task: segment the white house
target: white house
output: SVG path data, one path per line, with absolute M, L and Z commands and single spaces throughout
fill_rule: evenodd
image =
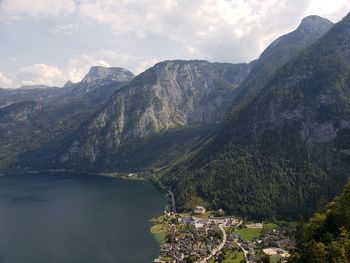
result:
M 207 211 L 206 210 L 204 207 L 200 206 L 196 206 L 194 210 L 194 213 L 197 214 L 203 214 Z

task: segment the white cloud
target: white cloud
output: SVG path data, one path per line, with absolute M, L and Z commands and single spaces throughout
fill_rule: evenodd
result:
M 12 78 L 12 86 L 32 83 L 33 84 L 62 85 L 66 80 L 79 81 L 92 65 L 113 66 L 122 66 L 137 74 L 161 60 L 168 59 L 204 59 L 212 61 L 233 62 L 248 62 L 258 57 L 261 51 L 277 37 L 296 28 L 304 16 L 317 13 L 336 22 L 350 10 L 350 0 L 344 0 L 213 0 L 73 0 L 0 0 L 0 22 L 10 21 L 10 26 L 3 28 L 15 34 L 3 34 L 0 53 L 4 58 L 10 54 L 17 59 L 9 62 L 0 61 L 0 70 Z M 48 51 L 54 50 L 58 52 L 40 52 L 36 50 L 23 54 L 23 49 L 45 45 Z M 19 41 L 16 35 L 16 26 L 20 28 L 24 41 Z M 25 17 L 27 24 L 17 21 Z M 37 64 L 43 60 L 47 64 Z M 24 68 L 23 65 L 32 65 Z
M 210 60 L 229 61 L 248 61 L 255 58 L 261 50 L 260 46 L 265 45 L 272 41 L 274 36 L 290 30 L 298 23 L 305 13 L 308 5 L 305 0 L 290 1 L 286 0 L 267 0 L 263 2 L 256 0 L 245 1 L 241 0 L 166 0 L 162 1 L 144 0 L 113 1 L 107 0 L 92 1 L 88 0 L 81 3 L 78 9 L 79 15 L 84 19 L 107 25 L 111 28 L 116 35 L 133 34 L 141 39 L 154 36 L 160 37 L 175 42 L 183 52 L 183 57 L 191 57 L 196 56 Z
M 18 81 L 19 79 L 21 85 L 36 85 L 38 84 L 52 86 L 63 84 L 65 80 L 63 72 L 57 66 L 40 63 L 41 64 L 33 64 L 33 65 L 21 68 L 18 74 Z
M 0 3 L 1 18 L 13 19 L 17 19 L 22 18 L 20 17 L 24 15 L 39 16 L 59 16 L 74 12 L 76 9 L 76 4 L 74 0 L 61 0 L 57 1 L 47 0 L 1 0 Z
M 6 77 L 0 72 L 0 87 L 3 88 L 7 88 L 11 86 L 13 82 L 12 80 Z
M 335 22 L 339 21 L 346 13 L 350 11 L 350 1 L 348 0 L 331 0 L 333 1 L 327 0 L 311 0 L 307 12 L 310 14 L 317 14 L 326 18 L 330 19 Z
M 71 35 L 75 33 L 79 32 L 81 26 L 77 24 L 70 24 L 68 25 L 57 25 L 51 32 L 55 34 L 60 33 L 68 35 Z

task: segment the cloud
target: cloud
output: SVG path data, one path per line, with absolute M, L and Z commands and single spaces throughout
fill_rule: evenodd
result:
M 64 83 L 64 75 L 62 71 L 57 66 L 40 63 L 41 64 L 34 64 L 30 66 L 24 67 L 21 68 L 19 72 L 17 77 L 20 82 L 21 85 L 35 85 L 39 84 L 44 85 L 53 86 Z
M 108 25 L 116 35 L 132 34 L 138 37 L 142 41 L 155 35 L 177 44 L 182 51 L 184 57 L 198 57 L 211 60 L 226 61 L 248 61 L 255 58 L 264 46 L 273 40 L 273 37 L 289 30 L 299 22 L 305 13 L 308 6 L 305 0 L 290 1 L 286 0 L 267 0 L 263 2 L 256 0 L 245 1 L 241 0 L 166 0 L 162 1 L 144 0 L 112 1 L 108 0 L 92 1 L 83 1 L 79 6 L 78 13 L 82 18 L 97 23 Z
M 333 1 L 325 0 L 311 0 L 307 12 L 310 14 L 317 14 L 324 17 L 336 22 L 340 20 L 346 13 L 350 11 L 350 2 L 347 0 L 331 0 Z
M 167 59 L 202 59 L 221 62 L 248 62 L 257 58 L 266 46 L 279 36 L 296 28 L 304 16 L 312 14 L 324 16 L 334 21 L 341 19 L 350 8 L 350 0 L 264 0 L 125 0 L 62 0 L 58 1 L 46 0 L 0 0 L 0 23 L 10 21 L 6 26 L 2 27 L 2 49 L 0 49 L 0 57 L 11 56 L 16 57 L 16 61 L 0 61 L 0 71 L 5 72 L 12 80 L 12 86 L 38 81 L 43 84 L 52 85 L 60 85 L 67 80 L 79 81 L 93 65 L 125 67 L 135 73 L 139 73 L 159 61 Z M 38 47 L 47 49 L 37 51 Z
M 52 33 L 56 34 L 59 33 L 69 35 L 71 35 L 75 33 L 79 32 L 81 26 L 77 24 L 71 24 L 67 25 L 57 25 L 52 31 Z
M 0 21 L 17 20 L 21 19 L 24 16 L 37 16 L 35 17 L 46 16 L 44 17 L 53 16 L 57 17 L 59 16 L 66 15 L 75 11 L 76 9 L 76 2 L 73 0 L 61 0 L 57 1 L 47 0 L 0 0 Z
M 12 80 L 6 77 L 0 72 L 0 87 L 3 88 L 7 88 L 11 86 L 13 82 Z

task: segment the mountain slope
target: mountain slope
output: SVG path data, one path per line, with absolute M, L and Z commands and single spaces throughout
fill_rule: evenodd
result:
M 111 68 L 93 67 L 85 77 L 83 81 L 62 88 L 34 87 L 22 89 L 8 90 L 12 95 L 6 98 L 6 102 L 10 102 L 9 98 L 13 97 L 15 100 L 12 99 L 10 105 L 0 108 L 0 169 L 7 169 L 10 167 L 23 167 L 27 166 L 27 159 L 32 159 L 31 152 L 45 147 L 52 146 L 51 151 L 55 152 L 55 145 L 60 145 L 64 138 L 79 128 L 81 124 L 89 118 L 93 113 L 101 108 L 108 100 L 111 94 L 127 84 L 133 78 L 133 74 L 126 70 L 121 68 Z
M 33 101 L 42 102 L 50 100 L 58 96 L 64 96 L 65 93 L 70 91 L 68 89 L 64 89 L 55 87 L 39 86 L 27 86 L 27 87 L 16 89 L 4 89 L 0 88 L 0 107 L 4 107 L 12 104 L 24 101 Z
M 308 16 L 303 19 L 297 29 L 278 38 L 266 48 L 257 60 L 253 62 L 252 70 L 245 81 L 238 90 L 235 104 L 246 103 L 255 96 L 266 83 L 270 77 L 274 74 L 276 70 L 282 66 L 302 50 L 313 43 L 326 33 L 333 25 L 333 23 L 326 19 L 318 16 Z
M 227 121 L 217 136 L 207 143 L 203 149 L 192 158 L 180 164 L 167 173 L 163 181 L 174 189 L 180 206 L 185 207 L 190 204 L 192 199 L 199 196 L 215 207 L 220 207 L 231 212 L 249 217 L 266 218 L 277 217 L 287 219 L 298 218 L 299 214 L 310 215 L 321 195 L 330 198 L 340 191 L 350 171 L 349 161 L 350 147 L 349 141 L 350 127 L 350 88 L 350 16 L 347 16 L 316 43 L 302 52 L 284 66 L 269 80 L 265 86 L 251 101 L 241 108 L 233 111 L 231 120 Z
M 235 88 L 245 79 L 251 67 L 247 64 L 239 64 L 211 63 L 204 61 L 166 61 L 158 64 L 138 76 L 127 86 L 112 95 L 106 107 L 81 128 L 81 132 L 71 144 L 68 150 L 59 157 L 66 162 L 81 162 L 85 160 L 91 163 L 99 163 L 99 167 L 116 159 L 122 153 L 118 150 L 124 145 L 135 145 L 136 141 L 143 140 L 166 131 L 199 125 L 214 125 L 222 120 L 235 94 Z M 114 167 L 122 165 L 116 161 Z M 205 131 L 212 130 L 205 127 Z M 136 153 L 141 150 L 137 148 Z M 131 149 L 135 147 L 127 147 Z
M 307 226 L 300 226 L 297 233 L 297 243 L 296 248 L 293 252 L 289 262 L 296 263 L 329 262 L 348 262 L 350 258 L 350 182 L 349 180 L 342 193 L 324 208 L 313 216 Z
M 176 157 L 187 153 L 200 145 L 214 130 L 223 119 L 238 94 L 250 94 L 251 90 L 259 89 L 254 83 L 262 84 L 266 77 L 272 75 L 276 68 L 284 63 L 297 52 L 320 37 L 332 25 L 329 21 L 319 17 L 310 17 L 304 19 L 296 31 L 281 37 L 264 52 L 260 59 L 253 63 L 236 65 L 221 63 L 209 63 L 205 61 L 168 61 L 159 63 L 134 79 L 128 86 L 113 94 L 107 106 L 81 127 L 74 135 L 67 138 L 60 148 L 54 151 L 60 155 L 49 157 L 59 166 L 89 169 L 123 170 L 162 166 Z M 252 64 L 256 74 L 249 74 Z M 163 143 L 156 143 L 158 135 Z M 44 159 L 48 156 L 49 149 L 46 149 Z M 174 143 L 174 138 L 178 139 L 179 143 Z M 152 154 L 148 153 L 152 148 Z M 191 136 L 196 139 L 191 140 Z

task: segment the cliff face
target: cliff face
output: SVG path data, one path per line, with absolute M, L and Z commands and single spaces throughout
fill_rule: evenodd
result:
M 107 106 L 88 122 L 84 126 L 78 140 L 74 141 L 65 155 L 61 156 L 62 161 L 80 156 L 94 162 L 99 152 L 115 150 L 121 143 L 137 138 L 143 138 L 173 128 L 201 124 L 215 124 L 222 120 L 235 95 L 235 89 L 245 78 L 249 72 L 250 68 L 248 64 L 240 64 L 236 65 L 230 64 L 211 63 L 204 61 L 166 61 L 158 64 L 138 76 L 127 86 L 114 93 L 111 97 Z
M 94 84 L 98 82 L 113 81 L 131 81 L 134 77 L 134 75 L 129 71 L 123 68 L 113 67 L 108 68 L 99 66 L 93 66 L 82 80 L 81 82 L 83 83 L 90 84 Z

